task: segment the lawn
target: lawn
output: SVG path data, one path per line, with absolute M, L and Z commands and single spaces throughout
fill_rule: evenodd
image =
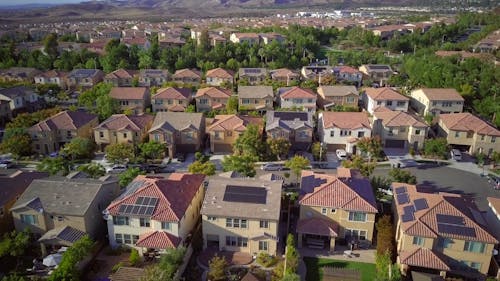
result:
M 306 281 L 322 281 L 322 272 L 321 267 L 326 266 L 331 266 L 345 268 L 354 269 L 358 269 L 361 273 L 362 281 L 369 281 L 374 279 L 375 273 L 375 264 L 345 261 L 329 259 L 321 259 L 309 257 L 305 257 L 304 260 L 307 268 Z

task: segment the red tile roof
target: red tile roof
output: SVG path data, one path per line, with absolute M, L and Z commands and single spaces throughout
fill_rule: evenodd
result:
M 216 115 L 212 124 L 208 127 L 207 131 L 245 131 L 248 125 L 252 124 L 256 124 L 262 127 L 263 119 L 258 117 L 243 116 L 233 115 Z
M 452 88 L 421 88 L 414 91 L 420 91 L 431 101 L 464 101 L 464 99 L 458 92 L 458 91 Z
M 383 87 L 381 88 L 366 88 L 364 89 L 366 94 L 367 95 L 374 100 L 393 100 L 408 101 L 409 99 L 408 97 L 404 96 L 391 88 L 387 87 Z
M 232 79 L 234 78 L 234 72 L 230 70 L 228 70 L 221 68 L 216 68 L 207 71 L 206 76 L 207 77 L 217 78 Z
M 188 207 L 196 194 L 202 186 L 205 176 L 197 174 L 188 174 L 172 173 L 168 179 L 163 177 L 154 177 L 141 175 L 136 177 L 128 188 L 134 185 L 140 185 L 134 192 L 123 197 L 120 197 L 109 205 L 107 209 L 111 215 L 115 216 L 119 215 L 119 209 L 122 204 L 134 204 L 138 197 L 151 197 L 158 198 L 158 202 L 151 217 L 152 220 L 171 222 L 179 222 L 184 215 Z
M 340 73 L 347 73 L 354 74 L 361 73 L 358 69 L 348 66 L 342 66 L 338 67 L 339 74 Z
M 146 114 L 142 115 L 134 115 L 128 116 L 124 114 L 114 114 L 107 119 L 101 123 L 95 129 L 123 130 L 126 129 L 138 132 L 152 123 L 154 116 Z
M 196 78 L 201 79 L 201 72 L 197 70 L 193 69 L 182 69 L 176 71 L 173 76 L 175 78 Z
M 365 112 L 330 112 L 324 111 L 326 112 L 321 113 L 323 117 L 323 128 L 332 128 L 351 129 L 351 130 L 363 128 L 371 129 L 370 122 L 368 118 L 368 114 Z
M 149 92 L 148 88 L 144 87 L 113 87 L 110 92 L 109 94 L 113 99 L 126 100 L 144 100 L 149 93 Z
M 400 255 L 400 263 L 412 266 L 430 268 L 440 270 L 449 271 L 450 268 L 439 254 L 429 249 L 425 248 L 417 248 L 412 251 L 401 251 L 399 255 Z
M 338 236 L 338 226 L 334 221 L 328 220 L 312 217 L 314 218 L 303 219 L 298 221 L 297 226 L 297 233 L 304 234 L 319 235 L 323 236 L 336 237 Z
M 180 238 L 173 235 L 169 233 L 162 231 L 155 231 L 146 233 L 140 235 L 139 239 L 136 244 L 136 246 L 145 248 L 164 249 L 173 248 L 177 248 L 181 240 Z
M 305 89 L 297 87 L 292 87 L 292 88 L 281 94 L 281 98 L 315 98 L 317 97 L 315 93 L 311 90 L 309 89 Z
M 75 130 L 87 124 L 97 118 L 97 116 L 92 114 L 81 111 L 63 111 L 53 116 L 38 123 L 30 128 L 30 131 L 41 131 L 64 130 Z
M 133 70 L 119 69 L 110 73 L 105 76 L 106 79 L 123 78 L 133 78 L 136 71 Z
M 500 136 L 500 130 L 499 130 L 486 122 L 475 116 L 470 113 L 451 113 L 449 114 L 440 114 L 438 118 L 442 121 L 442 122 L 449 130 L 460 131 L 471 131 L 475 132 L 479 134 L 495 136 Z
M 231 96 L 231 92 L 228 90 L 217 87 L 208 87 L 204 88 L 200 88 L 197 92 L 196 97 L 200 97 L 206 95 L 212 98 L 228 98 Z
M 155 99 L 169 99 L 186 100 L 190 98 L 192 93 L 190 89 L 186 88 L 185 88 L 166 87 L 168 88 L 162 88 L 158 90 L 156 94 L 151 98 Z
M 410 126 L 418 128 L 425 128 L 429 126 L 425 123 L 416 119 L 416 118 L 409 114 L 405 112 L 399 111 L 393 111 L 385 107 L 377 107 L 373 113 L 376 119 L 382 119 L 382 124 L 386 127 L 393 127 Z

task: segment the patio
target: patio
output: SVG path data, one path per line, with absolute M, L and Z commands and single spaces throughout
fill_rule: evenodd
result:
M 347 246 L 336 245 L 334 251 L 313 249 L 309 248 L 303 248 L 299 249 L 300 257 L 311 257 L 333 259 L 338 260 L 358 262 L 369 263 L 375 263 L 375 257 L 376 249 L 357 249 L 352 251 L 352 254 L 346 256 L 345 252 L 351 249 Z
M 216 255 L 220 256 L 224 256 L 229 265 L 248 265 L 253 262 L 253 257 L 249 253 L 239 252 L 224 251 L 220 251 L 216 248 L 208 248 L 202 251 L 198 257 L 198 264 L 206 268 L 208 268 L 209 261 Z

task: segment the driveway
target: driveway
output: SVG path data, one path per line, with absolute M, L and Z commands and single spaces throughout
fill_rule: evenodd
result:
M 418 165 L 418 164 L 409 153 L 407 149 L 389 148 L 384 148 L 384 152 L 386 155 L 392 167 L 414 167 Z
M 177 158 L 173 158 L 169 164 L 167 164 L 168 170 L 183 172 L 189 171 L 188 170 L 188 166 L 194 162 L 195 160 L 194 153 L 188 153 L 185 155 L 185 159 L 183 162 L 179 162 Z M 169 158 L 165 158 L 162 163 L 168 163 Z

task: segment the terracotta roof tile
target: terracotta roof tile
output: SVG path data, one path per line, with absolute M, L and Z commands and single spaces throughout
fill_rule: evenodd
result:
M 361 73 L 358 69 L 348 66 L 341 66 L 337 68 L 339 73 L 348 73 L 352 74 Z
M 253 124 L 258 124 L 261 128 L 263 122 L 262 118 L 256 117 L 245 116 L 231 115 L 216 115 L 214 119 L 212 124 L 208 127 L 207 131 L 245 131 L 248 125 Z
M 323 236 L 336 237 L 338 236 L 338 226 L 334 221 L 314 217 L 312 218 L 304 219 L 297 221 L 297 233 L 304 234 L 319 235 Z
M 490 206 L 494 209 L 497 214 L 500 214 L 500 198 L 491 197 L 487 197 L 487 201 L 488 201 Z
M 191 89 L 187 88 L 166 87 L 168 88 L 163 88 L 159 89 L 155 95 L 153 95 L 152 99 L 169 99 L 186 100 L 190 98 L 192 94 Z
M 145 248 L 164 249 L 173 248 L 177 248 L 181 240 L 180 238 L 173 235 L 169 233 L 162 231 L 155 231 L 146 233 L 140 235 L 139 239 L 136 244 L 136 246 Z
M 279 69 L 271 70 L 270 72 L 271 76 L 273 79 L 278 78 L 297 77 L 299 77 L 301 76 L 297 73 L 289 69 L 285 68 L 281 68 Z
M 326 112 L 322 112 L 323 128 L 332 128 L 351 129 L 351 130 L 363 128 L 371 129 L 370 122 L 368 116 L 366 112 L 328 112 L 324 111 Z
M 458 91 L 452 88 L 421 88 L 414 91 L 420 91 L 431 101 L 464 101 L 463 97 L 458 93 Z
M 106 79 L 121 78 L 133 78 L 136 71 L 123 69 L 119 69 L 110 73 L 105 76 Z
M 141 100 L 145 99 L 149 92 L 148 88 L 144 87 L 113 87 L 110 92 L 109 94 L 113 99 L 126 100 Z
M 374 116 L 378 119 L 382 120 L 382 124 L 386 127 L 395 127 L 410 126 L 418 128 L 425 128 L 429 126 L 425 123 L 420 121 L 411 115 L 405 112 L 399 111 L 393 111 L 385 107 L 378 107 L 374 112 Z
M 228 70 L 221 68 L 217 68 L 209 70 L 208 70 L 206 74 L 206 77 L 218 78 L 229 79 L 233 79 L 234 77 L 234 73 L 232 70 Z
M 481 134 L 495 136 L 500 136 L 500 130 L 499 130 L 486 122 L 475 116 L 470 113 L 452 113 L 448 114 L 440 114 L 438 118 L 448 129 L 456 131 L 472 131 Z
M 281 98 L 291 98 L 289 99 L 296 98 L 315 98 L 317 97 L 315 93 L 311 90 L 309 89 L 305 89 L 297 87 L 292 87 L 292 88 L 281 94 Z
M 400 263 L 412 266 L 429 268 L 448 271 L 450 270 L 450 268 L 439 254 L 429 249 L 425 248 L 417 248 L 412 251 L 404 251 L 400 252 Z
M 365 88 L 364 90 L 366 94 L 367 95 L 374 100 L 393 100 L 408 101 L 409 99 L 408 97 L 404 96 L 391 88 L 387 87 L 383 87 L 381 88 Z
M 53 116 L 38 123 L 30 128 L 30 131 L 41 131 L 64 130 L 75 130 L 87 124 L 93 120 L 97 118 L 97 116 L 86 112 L 80 111 L 63 111 Z
M 95 129 L 97 130 L 102 129 L 117 130 L 128 129 L 134 131 L 140 131 L 144 128 L 148 126 L 152 123 L 154 117 L 146 114 L 142 115 L 134 115 L 128 116 L 124 114 L 116 114 L 111 116 L 107 119 L 101 123 Z
M 345 96 L 353 94 L 355 95 L 359 95 L 358 91 L 357 91 L 356 87 L 352 86 L 341 86 L 335 85 L 337 86 L 322 86 L 318 87 L 318 93 L 323 94 L 323 96 L 327 97 L 336 96 Z
M 206 95 L 212 98 L 228 98 L 231 96 L 231 92 L 228 90 L 217 87 L 207 87 L 205 88 L 201 88 L 197 91 L 196 96 L 196 97 L 200 97 Z
M 176 71 L 173 76 L 175 78 L 196 78 L 201 79 L 201 73 L 199 70 L 191 69 L 182 69 Z

